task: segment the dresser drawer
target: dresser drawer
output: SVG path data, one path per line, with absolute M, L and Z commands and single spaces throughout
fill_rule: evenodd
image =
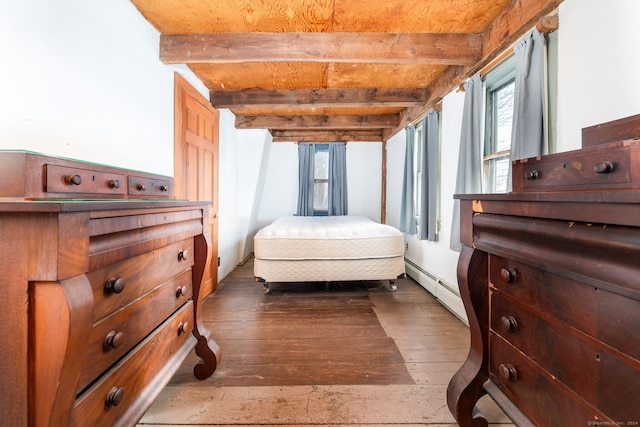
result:
M 520 409 L 535 425 L 554 427 L 596 425 L 596 423 L 612 422 L 609 418 L 583 400 L 576 394 L 550 376 L 497 335 L 490 334 L 489 338 L 490 380 L 498 386 Z
M 113 211 L 98 212 L 91 218 L 89 226 L 89 269 L 94 270 L 146 253 L 159 249 L 171 244 L 189 239 L 201 233 L 203 221 L 201 210 L 183 210 L 170 212 L 154 212 L 143 214 L 119 215 L 115 216 Z M 182 263 L 190 262 L 191 257 L 187 256 Z M 185 254 L 191 254 L 192 250 Z
M 128 195 L 135 198 L 166 198 L 173 194 L 173 189 L 171 188 L 172 182 L 168 179 L 152 178 L 130 175 L 128 181 Z
M 610 347 L 600 342 L 576 334 L 542 319 L 515 301 L 496 291 L 491 297 L 491 329 L 537 365 L 566 386 L 576 392 L 579 396 L 614 420 L 633 420 L 640 419 L 640 396 L 635 391 L 640 381 L 640 372 L 632 366 L 639 363 L 627 360 Z
M 596 337 L 601 341 L 617 349 L 640 362 L 640 301 L 639 301 L 601 290 L 598 293 L 598 306 L 597 310 L 598 326 Z
M 491 329 L 548 372 L 570 388 L 577 391 L 586 400 L 594 404 L 597 400 L 597 378 L 595 374 L 598 370 L 600 360 L 604 357 L 609 357 L 601 350 L 575 337 L 562 328 L 547 322 L 525 309 L 515 301 L 498 292 L 494 292 L 491 297 Z M 580 365 L 574 362 L 580 360 Z
M 581 284 L 564 277 L 541 270 L 528 265 L 490 254 L 489 263 L 489 279 L 492 286 L 535 310 L 547 313 L 562 322 L 595 337 L 597 326 L 597 318 L 594 314 L 597 310 L 597 291 L 592 287 Z
M 45 193 L 68 193 L 70 197 L 77 194 L 90 194 L 122 196 L 126 195 L 126 175 L 113 172 L 106 172 L 67 166 L 54 165 L 46 164 L 45 187 Z
M 588 190 L 622 188 L 640 188 L 640 141 L 622 141 L 614 143 L 573 151 L 553 154 L 537 158 L 527 159 L 514 162 L 513 167 L 513 190 L 525 192 L 529 191 Z
M 80 392 L 146 336 L 188 300 L 191 294 L 191 271 L 187 270 L 124 308 L 94 324 L 90 337 L 84 363 L 77 389 Z
M 94 321 L 97 321 L 131 302 L 155 288 L 167 280 L 190 268 L 194 259 L 187 254 L 193 254 L 193 239 L 188 239 L 153 251 L 89 272 L 87 276 L 91 284 L 94 295 Z M 187 256 L 186 260 L 182 255 L 186 250 Z
M 188 354 L 182 350 L 191 350 L 196 343 L 191 333 L 193 326 L 193 306 L 191 300 L 123 359 L 110 369 L 108 373 L 77 399 L 71 418 L 71 426 L 102 426 L 113 425 L 119 422 L 125 425 L 134 425 L 139 417 L 131 418 L 133 414 L 139 414 L 140 404 L 144 408 L 160 391 L 165 384 L 155 380 L 160 373 L 168 369 L 176 371 L 184 358 L 175 359 L 178 353 Z M 168 381 L 167 375 L 160 376 Z

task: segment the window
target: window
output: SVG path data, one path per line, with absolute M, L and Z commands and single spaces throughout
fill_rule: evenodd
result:
M 423 165 L 421 160 L 423 156 L 424 149 L 423 142 L 424 127 L 422 121 L 415 125 L 414 142 L 414 156 L 413 160 L 414 180 L 414 211 L 416 224 L 419 226 L 420 222 L 421 208 L 422 180 L 422 169 Z
M 510 175 L 511 158 L 520 159 L 553 152 L 556 136 L 555 126 L 556 120 L 557 62 L 557 35 L 552 33 L 541 37 L 539 33 L 532 32 L 519 42 L 510 55 L 483 76 L 485 95 L 485 122 L 483 162 L 483 191 L 491 194 L 510 191 Z M 516 54 L 519 62 L 518 90 L 523 93 L 515 105 Z M 512 141 L 512 125 L 514 120 L 518 121 L 518 141 Z M 546 49 L 542 44 L 546 39 Z M 538 66 L 546 68 L 541 70 Z
M 313 202 L 314 216 L 324 216 L 328 215 L 329 162 L 329 144 L 315 144 L 314 165 L 314 185 Z
M 438 237 L 428 238 L 428 234 L 437 235 L 440 229 L 440 129 L 440 114 L 436 113 L 436 123 L 432 123 L 437 129 L 437 140 L 427 142 L 426 129 L 426 118 L 416 124 L 414 136 L 414 156 L 413 160 L 414 172 L 414 204 L 415 220 L 417 227 L 417 235 L 422 239 L 436 240 Z M 435 146 L 427 146 L 427 144 L 435 144 Z
M 486 102 L 485 113 L 485 131 L 483 161 L 483 184 L 484 192 L 491 193 L 503 193 L 507 191 L 508 186 L 510 163 L 511 132 L 514 107 L 515 67 L 513 55 L 504 61 L 493 70 L 486 74 L 484 79 L 485 83 Z

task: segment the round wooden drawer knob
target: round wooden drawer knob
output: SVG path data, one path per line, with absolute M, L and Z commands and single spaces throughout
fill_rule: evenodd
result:
M 120 181 L 116 179 L 111 179 L 113 180 L 109 180 L 108 184 L 109 188 L 114 189 L 118 189 L 120 186 Z
M 167 192 L 169 190 L 169 186 L 165 184 L 160 186 L 160 191 L 165 192 Z
M 117 294 L 121 293 L 124 290 L 125 286 L 125 280 L 121 277 L 113 277 L 115 278 L 111 278 L 106 282 L 105 287 L 105 293 L 110 294 L 112 293 Z
M 518 374 L 517 376 L 517 371 L 513 365 L 509 364 L 500 364 L 499 369 L 499 373 L 501 377 L 505 380 L 509 381 L 513 381 L 517 380 Z
M 516 319 L 512 316 L 502 316 L 501 319 L 501 323 L 502 327 L 505 332 L 513 332 L 517 330 L 518 329 L 518 325 Z
M 500 273 L 502 281 L 506 283 L 512 283 L 516 281 L 517 277 L 517 273 L 515 269 L 511 268 L 502 268 Z
M 536 180 L 539 176 L 539 172 L 536 170 L 531 170 L 526 172 L 526 179 L 531 180 Z
M 105 403 L 107 407 L 118 406 L 122 401 L 124 397 L 124 388 L 120 387 L 112 387 L 109 392 L 106 399 Z
M 146 191 L 146 187 L 145 184 L 138 184 L 137 187 L 138 190 L 141 191 Z
M 614 167 L 613 163 L 609 161 L 603 161 L 605 162 L 601 162 L 594 165 L 594 171 L 599 174 L 605 174 L 609 173 L 613 171 Z
M 187 287 L 185 286 L 181 286 L 183 287 L 177 287 L 176 292 L 176 298 L 180 298 L 182 296 L 186 296 L 187 294 Z
M 82 179 L 81 176 L 76 174 L 77 175 L 70 175 L 65 178 L 65 182 L 70 185 L 79 185 L 82 183 Z
M 178 335 L 181 335 L 187 332 L 188 330 L 188 326 L 189 326 L 188 322 L 180 322 L 178 326 Z
M 189 256 L 189 254 L 188 250 L 183 250 L 179 252 L 178 256 L 178 260 L 180 261 L 187 260 Z
M 124 337 L 123 332 L 118 332 L 112 331 L 107 334 L 104 340 L 103 344 L 103 348 L 107 351 L 114 349 L 118 347 L 122 344 Z

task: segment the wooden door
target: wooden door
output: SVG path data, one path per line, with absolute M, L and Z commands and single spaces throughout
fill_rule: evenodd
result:
M 219 112 L 196 90 L 181 76 L 176 73 L 174 86 L 175 102 L 174 188 L 175 198 L 185 198 L 191 200 L 203 200 L 212 202 L 209 211 L 209 233 L 212 245 L 212 254 L 210 271 L 205 272 L 203 295 L 207 295 L 217 287 L 218 250 L 218 171 L 219 131 Z

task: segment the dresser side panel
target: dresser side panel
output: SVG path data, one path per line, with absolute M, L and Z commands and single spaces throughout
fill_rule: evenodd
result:
M 4 153 L 0 158 L 0 169 L 3 173 L 3 178 L 0 182 L 0 197 L 21 197 L 24 193 L 24 183 L 23 178 L 25 175 L 25 157 L 24 153 Z
M 59 215 L 59 219 L 58 266 L 58 280 L 70 277 L 87 272 L 89 269 L 89 258 L 88 254 L 89 246 L 89 218 L 90 214 L 86 212 L 78 213 L 65 213 Z
M 24 213 L 26 228 L 23 228 L 22 233 L 28 245 L 29 256 L 28 259 L 28 280 L 33 281 L 54 281 L 57 279 L 58 259 L 58 219 L 56 213 Z
M 24 235 L 25 222 L 21 214 L 12 214 L 0 213 L 0 250 L 3 255 L 0 259 L 0 289 L 3 295 L 2 312 L 3 332 L 0 336 L 0 367 L 0 383 L 5 388 L 0 395 L 0 418 L 5 425 L 23 426 L 28 424 L 28 293 L 27 267 L 29 256 L 28 245 Z

